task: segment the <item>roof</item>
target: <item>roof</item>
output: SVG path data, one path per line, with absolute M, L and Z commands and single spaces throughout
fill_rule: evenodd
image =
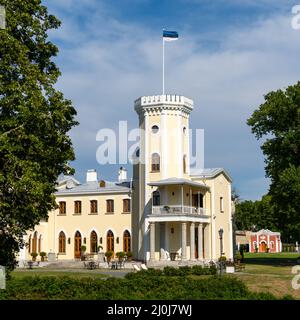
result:
M 90 182 L 74 186 L 72 188 L 60 189 L 54 194 L 57 195 L 72 195 L 77 194 L 75 195 L 83 194 L 81 195 L 88 194 L 92 194 L 113 193 L 126 193 L 130 192 L 130 182 L 124 182 L 122 183 L 105 181 L 105 186 L 101 188 L 99 182 L 95 181 L 92 182 Z
M 280 237 L 280 232 L 274 232 L 267 229 L 262 229 L 257 232 L 252 232 L 252 235 L 259 235 L 263 234 L 270 235 L 279 235 Z
M 205 185 L 205 184 L 182 178 L 179 178 L 174 177 L 166 179 L 165 179 L 154 182 L 148 183 L 149 186 L 157 186 L 176 185 L 187 185 L 200 188 L 204 188 L 209 189 L 209 186 Z
M 206 178 L 213 178 L 222 173 L 223 173 L 226 178 L 231 182 L 232 182 L 232 178 L 231 177 L 225 169 L 221 168 L 201 168 L 203 169 L 195 168 L 191 168 L 190 170 L 190 174 L 191 178 L 197 178 L 195 177 Z

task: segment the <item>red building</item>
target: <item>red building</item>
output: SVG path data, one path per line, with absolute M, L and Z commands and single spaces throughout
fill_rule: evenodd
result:
M 265 230 L 263 229 L 257 232 L 252 232 L 250 236 L 249 247 L 249 252 L 256 252 L 256 248 L 257 248 L 257 252 L 268 252 L 272 253 L 281 252 L 282 250 L 282 245 L 279 232 L 273 232 L 269 230 Z

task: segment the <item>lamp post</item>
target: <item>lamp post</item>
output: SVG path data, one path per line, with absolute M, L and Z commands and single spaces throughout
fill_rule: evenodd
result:
M 223 234 L 224 232 L 222 228 L 217 232 L 219 232 L 220 242 L 220 257 L 222 257 L 223 253 Z
M 223 252 L 223 234 L 224 230 L 222 228 L 217 232 L 219 233 L 220 243 L 220 258 L 219 262 L 220 268 L 220 274 L 222 277 L 223 266 L 223 262 L 222 258 Z

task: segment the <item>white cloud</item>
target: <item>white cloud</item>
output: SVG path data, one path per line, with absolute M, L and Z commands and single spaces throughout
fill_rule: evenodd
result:
M 213 51 L 199 46 L 201 37 L 194 33 L 166 46 L 166 88 L 173 93 L 183 94 L 195 99 L 195 108 L 191 116 L 191 123 L 193 128 L 205 128 L 206 156 L 206 166 L 224 166 L 232 175 L 242 196 L 254 198 L 266 189 L 262 177 L 264 164 L 260 149 L 246 125 L 246 120 L 263 100 L 263 95 L 269 91 L 295 83 L 299 80 L 300 33 L 290 27 L 290 16 L 275 15 L 265 21 L 261 20 L 253 25 L 219 35 L 220 45 L 218 50 Z M 82 166 L 81 157 L 94 159 L 97 145 L 95 140 L 96 132 L 103 127 L 115 127 L 118 121 L 128 119 L 131 126 L 137 124 L 137 117 L 133 109 L 133 100 L 142 95 L 161 94 L 161 38 L 146 26 L 134 23 L 123 23 L 107 13 L 106 8 L 101 5 L 89 18 L 82 29 L 76 18 L 69 15 L 63 16 L 64 28 L 51 34 L 54 39 L 67 43 L 62 47 L 58 61 L 63 72 L 59 85 L 67 97 L 72 99 L 78 111 L 80 126 L 73 130 L 72 135 L 77 152 L 78 163 Z M 64 5 L 69 11 L 76 1 L 70 1 Z M 94 5 L 94 1 L 85 1 L 89 6 Z M 264 188 L 257 187 L 261 181 Z M 256 185 L 250 181 L 259 181 Z M 245 173 L 251 174 L 251 179 Z

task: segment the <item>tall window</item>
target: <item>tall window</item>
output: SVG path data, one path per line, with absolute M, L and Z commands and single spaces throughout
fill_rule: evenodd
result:
M 37 253 L 37 231 L 35 231 L 33 236 L 32 245 L 32 251 L 33 253 Z
M 75 201 L 74 204 L 74 213 L 77 214 L 81 214 L 81 201 Z
M 131 236 L 129 231 L 127 230 L 125 230 L 123 234 L 123 251 L 126 252 L 131 251 Z
M 90 252 L 93 253 L 97 253 L 98 249 L 97 251 L 98 238 L 97 235 L 95 231 L 92 231 L 90 237 Z
M 187 158 L 185 154 L 183 157 L 183 173 L 185 173 L 186 175 L 187 171 L 186 162 L 186 158 Z
M 64 254 L 66 253 L 66 237 L 64 232 L 62 230 L 59 234 L 59 253 Z
M 66 214 L 66 202 L 64 201 L 60 201 L 59 204 L 59 214 Z
M 220 212 L 224 212 L 224 201 L 223 197 L 220 197 Z
M 114 211 L 114 200 L 108 199 L 110 200 L 106 200 L 106 212 L 109 213 L 113 213 Z
M 154 206 L 159 206 L 160 204 L 160 195 L 159 191 L 155 191 L 152 193 L 153 205 Z
M 98 211 L 97 200 L 91 200 L 90 203 L 90 213 L 92 214 L 96 214 Z
M 42 242 L 42 235 L 40 235 L 38 241 L 38 252 L 40 253 L 41 252 Z
M 160 170 L 160 158 L 159 154 L 155 153 L 153 154 L 152 155 L 151 168 L 152 172 L 159 172 Z
M 31 253 L 31 247 L 32 249 L 31 245 L 32 243 L 30 242 L 32 242 L 31 238 L 32 238 L 30 234 L 28 242 L 28 252 Z
M 130 212 L 130 199 L 123 199 L 123 212 L 126 213 Z
M 110 229 L 107 233 L 107 237 L 106 235 L 107 241 L 107 251 L 113 251 L 114 253 L 114 235 L 112 231 Z

